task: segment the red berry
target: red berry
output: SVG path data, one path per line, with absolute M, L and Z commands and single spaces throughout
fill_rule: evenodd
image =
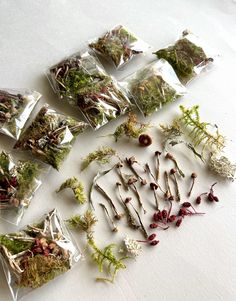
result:
M 163 209 L 165 210 L 162 210 L 162 217 L 164 218 L 168 217 L 166 216 L 168 215 L 167 210 Z
M 168 222 L 174 222 L 176 219 L 176 215 L 172 215 L 168 218 Z
M 211 192 L 207 195 L 209 196 L 207 197 L 210 202 L 214 202 L 214 196 Z

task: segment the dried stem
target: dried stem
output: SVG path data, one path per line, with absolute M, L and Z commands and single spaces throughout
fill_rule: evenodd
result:
M 156 176 L 156 181 L 158 181 L 160 176 L 160 158 L 159 160 L 161 153 L 162 152 L 156 151 L 155 154 L 155 160 Z
M 166 188 L 165 197 L 167 199 L 171 199 L 169 200 L 173 199 L 173 195 L 170 188 L 169 181 L 169 177 L 167 171 L 165 171 L 164 174 L 164 179 Z
M 192 181 L 190 189 L 188 193 L 189 198 L 190 197 L 195 183 L 195 178 L 196 180 L 197 174 L 196 173 L 192 173 L 191 176 Z
M 129 187 L 126 180 L 123 175 L 121 169 L 123 166 L 124 165 L 120 162 L 116 164 L 116 170 L 121 181 L 121 182 L 123 185 L 126 191 L 127 190 L 128 192 L 129 188 Z
M 96 183 L 96 186 L 95 186 L 98 191 L 104 196 L 110 205 L 112 210 L 113 210 L 114 214 L 114 217 L 119 220 L 120 219 L 121 219 L 123 215 L 118 213 L 118 212 L 115 206 L 113 201 L 112 200 L 102 187 L 100 186 Z
M 121 183 L 117 182 L 116 185 L 118 189 L 118 191 L 119 197 L 124 207 L 127 217 L 129 226 L 133 229 L 139 229 L 140 227 L 137 223 L 131 212 L 128 207 L 126 203 L 123 199 L 121 195 L 120 189 Z
M 139 174 L 137 170 L 135 169 L 133 165 L 136 163 L 137 164 L 143 168 L 144 172 L 146 172 L 146 171 L 138 162 L 135 158 L 136 157 L 129 157 L 131 158 L 126 158 L 126 162 L 128 166 L 133 173 L 140 181 L 142 185 L 146 185 L 147 183 L 146 179 L 142 178 Z
M 167 158 L 165 159 L 169 159 L 174 162 L 176 168 L 178 172 L 181 177 L 185 177 L 185 175 L 181 169 L 180 169 L 178 164 L 177 161 L 172 154 L 168 153 L 167 153 L 165 157 Z
M 101 203 L 98 204 L 103 208 L 103 209 L 107 217 L 107 218 L 111 225 L 112 232 L 117 232 L 118 230 L 118 229 L 110 215 L 105 205 Z
M 148 238 L 148 234 L 143 224 L 140 216 L 138 212 L 135 208 L 131 202 L 130 203 L 138 218 L 141 228 L 146 239 Z
M 156 183 L 162 192 L 165 193 L 165 191 L 163 190 L 158 182 L 154 176 L 152 172 L 148 163 L 146 163 L 145 166 L 146 170 L 150 175 L 154 181 L 154 183 Z
M 135 194 L 137 198 L 139 205 L 143 210 L 144 214 L 146 214 L 146 210 L 144 208 L 140 195 L 137 189 L 137 188 L 133 182 L 130 186 L 132 187 Z
M 178 203 L 181 199 L 179 188 L 176 176 L 176 169 L 171 169 L 170 171 L 170 175 L 174 176 L 173 177 L 173 180 L 175 185 L 176 197 L 176 201 L 178 201 Z

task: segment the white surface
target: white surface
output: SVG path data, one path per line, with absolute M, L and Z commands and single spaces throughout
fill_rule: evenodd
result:
M 47 102 L 61 110 L 75 115 L 74 110 L 67 108 L 57 101 L 44 75 L 45 69 L 65 56 L 81 48 L 87 40 L 99 35 L 116 24 L 124 24 L 157 49 L 171 43 L 185 28 L 189 28 L 205 40 L 223 56 L 211 72 L 201 76 L 190 84 L 188 95 L 181 100 L 186 105 L 200 104 L 202 119 L 217 124 L 225 136 L 229 138 L 228 145 L 228 154 L 235 159 L 236 142 L 235 107 L 236 26 L 236 1 L 226 0 L 187 0 L 177 1 L 137 0 L 103 1 L 79 0 L 69 1 L 62 0 L 46 1 L 0 0 L 0 86 L 12 88 L 23 87 L 34 88 L 44 95 L 43 102 Z M 57 301 L 68 300 L 72 301 L 123 300 L 200 301 L 232 301 L 236 299 L 236 258 L 235 254 L 236 244 L 236 229 L 235 225 L 236 207 L 235 201 L 236 195 L 235 184 L 220 182 L 215 189 L 220 198 L 220 203 L 216 205 L 202 205 L 201 210 L 207 212 L 206 216 L 193 218 L 185 221 L 180 229 L 171 229 L 166 232 L 159 232 L 160 244 L 155 248 L 144 248 L 143 253 L 136 262 L 127 262 L 127 269 L 119 274 L 114 285 L 96 283 L 93 278 L 98 274 L 96 268 L 85 260 L 81 262 L 70 272 L 27 296 L 24 301 Z M 96 133 L 89 131 L 77 140 L 71 153 L 62 168 L 61 173 L 52 170 L 35 197 L 20 226 L 32 221 L 34 217 L 39 216 L 56 205 L 65 218 L 76 212 L 83 212 L 83 208 L 78 208 L 69 200 L 70 193 L 56 196 L 55 191 L 63 180 L 70 176 L 77 175 L 88 185 L 89 181 L 98 168 L 95 166 L 86 173 L 79 175 L 79 165 L 81 158 L 101 144 L 113 144 L 112 140 L 97 137 L 111 132 L 119 122 L 115 122 Z M 204 191 L 216 178 L 205 171 L 201 171 L 201 165 L 197 163 L 187 154 L 178 155 L 188 174 L 195 170 L 199 174 L 197 190 Z M 152 147 L 144 150 L 131 143 L 119 143 L 115 145 L 122 154 L 137 154 L 138 158 L 143 159 L 157 149 L 160 142 L 157 130 L 152 129 L 154 140 Z M 118 234 L 118 238 L 113 237 L 108 230 L 107 223 L 99 223 L 95 238 L 102 247 L 108 242 L 121 239 L 127 228 L 123 226 Z M 179 101 L 154 115 L 151 120 L 155 124 L 169 121 L 178 109 Z M 0 301 L 10 301 L 11 297 L 1 267 L 0 270 Z M 10 151 L 13 141 L 1 135 L 0 140 L 1 147 Z M 119 79 L 136 68 L 136 63 L 132 63 L 124 72 L 113 72 Z M 0 232 L 16 231 L 15 227 L 0 222 Z M 149 55 L 138 61 L 143 63 L 152 60 L 153 56 Z M 79 243 L 82 249 L 84 240 L 76 234 Z M 101 210 L 97 208 L 98 216 L 103 217 Z M 151 216 L 151 205 L 147 203 L 148 208 Z M 145 221 L 148 226 L 149 221 L 146 216 Z M 133 237 L 141 237 L 134 233 Z

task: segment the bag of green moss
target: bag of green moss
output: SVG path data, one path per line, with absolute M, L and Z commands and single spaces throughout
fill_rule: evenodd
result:
M 136 56 L 140 55 L 147 51 L 151 47 L 147 43 L 142 40 L 129 31 L 128 29 L 121 25 L 118 25 L 113 28 L 107 32 L 101 37 L 94 40 L 90 42 L 89 47 L 95 51 L 95 52 L 114 64 L 116 68 L 122 67 L 130 61 Z
M 145 116 L 149 116 L 155 112 L 159 110 L 165 105 L 173 102 L 179 97 L 185 94 L 186 90 L 184 86 L 180 82 L 170 64 L 166 60 L 160 59 L 140 69 L 123 80 L 123 86 L 127 89 L 130 96 L 134 101 L 140 110 Z
M 17 140 L 19 137 L 23 128 L 29 117 L 36 104 L 41 97 L 41 94 L 35 91 L 25 90 L 1 89 L 0 92 L 0 132 L 9 136 Z
M 71 117 L 65 115 L 56 111 L 48 106 L 49 105 L 44 105 L 39 112 L 34 120 L 29 127 L 25 130 L 23 132 L 19 139 L 16 143 L 14 147 L 15 149 L 26 150 L 31 151 L 33 155 L 34 155 L 42 161 L 52 166 L 58 170 L 62 163 L 66 158 L 69 153 L 76 138 L 79 134 L 83 133 L 88 126 L 88 124 L 82 121 L 77 120 Z
M 0 154 L 0 218 L 8 222 L 13 224 L 18 225 L 21 220 L 31 201 L 36 191 L 42 184 L 42 179 L 46 174 L 49 170 L 49 166 L 40 162 L 33 160 L 27 160 L 23 159 L 17 160 L 10 155 L 2 151 Z
M 90 54 L 87 50 L 70 56 L 58 64 L 50 68 L 48 75 L 49 80 L 53 88 L 55 93 L 57 93 L 60 99 L 64 99 L 70 104 L 80 109 L 82 113 L 93 128 L 97 129 L 130 110 L 131 105 L 127 96 L 123 90 L 119 85 L 114 78 L 107 74 L 105 70 L 95 55 Z
M 171 64 L 175 71 L 178 77 L 183 84 L 186 84 L 197 75 L 201 73 L 205 69 L 212 65 L 212 63 L 217 56 L 217 54 L 213 55 L 213 51 L 209 49 L 209 47 L 205 46 L 203 42 L 196 36 L 187 30 L 185 30 L 182 34 L 181 38 L 177 40 L 175 44 L 163 49 L 158 50 L 155 53 L 158 59 L 165 59 Z
M 40 221 L 29 225 L 24 229 L 15 233 L 0 235 L 0 260 L 14 301 L 18 301 L 32 290 L 38 288 L 52 280 L 58 276 L 63 274 L 69 270 L 81 257 L 81 253 L 78 248 L 63 222 L 57 210 L 55 209 L 43 216 L 43 217 Z

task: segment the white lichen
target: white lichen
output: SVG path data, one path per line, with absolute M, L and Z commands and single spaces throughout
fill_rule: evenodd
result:
M 132 239 L 127 236 L 124 239 L 124 243 L 125 251 L 127 254 L 127 255 L 135 258 L 139 256 L 141 251 L 142 251 L 142 248 L 140 244 L 134 239 Z
M 236 169 L 236 164 L 232 164 L 227 157 L 223 156 L 219 157 L 219 158 L 214 155 L 211 155 L 209 162 L 209 166 L 210 170 L 211 170 L 220 176 L 229 180 L 234 181 L 235 177 Z

